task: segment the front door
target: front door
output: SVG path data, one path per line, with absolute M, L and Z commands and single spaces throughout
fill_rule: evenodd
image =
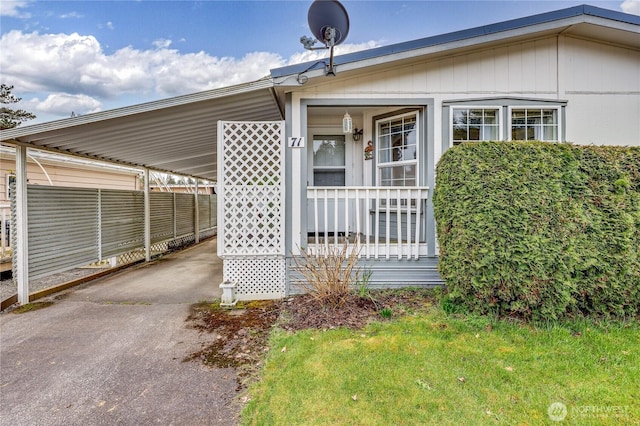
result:
M 310 129 L 309 160 L 310 167 L 308 177 L 309 185 L 314 187 L 327 188 L 329 198 L 333 197 L 332 188 L 350 186 L 353 181 L 351 136 L 341 133 L 341 129 Z M 324 204 L 318 206 L 318 232 L 332 236 L 337 232 L 339 237 L 347 236 L 351 225 L 344 222 L 344 200 L 336 202 L 330 198 L 327 202 L 326 210 Z M 313 217 L 314 206 L 308 206 L 308 218 Z M 315 219 L 309 222 L 311 228 L 315 228 Z M 337 217 L 342 219 L 335 220 L 335 211 L 337 206 L 338 212 Z M 325 209 L 327 212 L 327 219 L 325 222 Z M 310 233 L 317 230 L 309 228 Z

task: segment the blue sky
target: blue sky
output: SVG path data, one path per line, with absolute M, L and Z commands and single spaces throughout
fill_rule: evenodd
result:
M 0 81 L 15 86 L 14 94 L 23 98 L 20 106 L 35 113 L 39 118 L 29 124 L 93 112 L 255 80 L 267 75 L 272 68 L 326 56 L 326 52 L 306 52 L 299 41 L 301 35 L 311 35 L 307 25 L 307 11 L 312 1 L 1 1 L 0 9 Z M 343 3 L 349 14 L 351 27 L 348 37 L 335 53 L 345 53 L 459 30 L 583 4 L 640 15 L 640 0 L 594 1 L 345 1 Z

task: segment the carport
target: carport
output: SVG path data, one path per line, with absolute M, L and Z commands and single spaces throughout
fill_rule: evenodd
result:
M 149 194 L 149 170 L 163 172 L 207 180 L 217 181 L 217 122 L 222 121 L 271 121 L 283 119 L 283 113 L 274 92 L 272 79 L 266 78 L 254 82 L 188 95 L 40 124 L 5 130 L 0 133 L 0 143 L 16 146 L 15 228 L 14 269 L 18 287 L 18 303 L 23 304 L 29 302 L 29 239 L 33 237 L 33 230 L 29 230 L 29 204 L 27 186 L 26 165 L 27 149 L 37 149 L 99 161 L 115 163 L 145 169 L 144 204 L 144 243 L 147 262 L 150 258 L 151 237 L 150 220 L 152 209 Z M 198 230 L 198 209 L 196 196 L 195 221 Z

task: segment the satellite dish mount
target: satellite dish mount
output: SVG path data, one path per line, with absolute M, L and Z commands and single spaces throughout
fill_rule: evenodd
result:
M 335 67 L 333 59 L 334 47 L 344 41 L 349 31 L 349 19 L 345 8 L 338 0 L 314 0 L 308 11 L 308 21 L 309 27 L 312 33 L 316 38 L 301 36 L 300 41 L 306 50 L 315 50 L 330 49 L 330 60 L 325 70 L 326 75 L 335 76 Z M 312 47 L 319 41 L 324 44 L 324 47 Z

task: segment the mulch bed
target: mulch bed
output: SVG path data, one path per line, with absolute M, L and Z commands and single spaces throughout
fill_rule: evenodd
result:
M 202 349 L 186 357 L 184 361 L 200 361 L 207 365 L 220 368 L 235 368 L 238 372 L 238 392 L 246 385 L 260 368 L 268 347 L 269 334 L 275 326 L 288 331 L 296 331 L 306 329 L 326 330 L 341 327 L 353 329 L 361 329 L 373 320 L 383 320 L 425 310 L 434 303 L 433 293 L 427 290 L 417 289 L 371 291 L 363 297 L 355 293 L 349 294 L 339 305 L 323 304 L 308 295 L 298 295 L 283 300 L 250 302 L 242 303 L 234 309 L 222 309 L 218 303 L 201 302 L 192 306 L 190 315 L 187 319 L 189 325 L 211 336 L 211 343 L 204 345 Z
M 340 327 L 355 329 L 364 328 L 370 321 L 385 319 L 380 314 L 385 309 L 391 317 L 398 317 L 414 311 L 424 310 L 433 303 L 433 297 L 430 291 L 409 289 L 405 290 L 388 290 L 372 291 L 364 298 L 352 292 L 339 306 L 326 306 L 308 295 L 300 295 L 281 301 L 281 315 L 282 321 L 279 325 L 282 329 L 294 331 L 305 329 L 319 329 L 323 330 Z

